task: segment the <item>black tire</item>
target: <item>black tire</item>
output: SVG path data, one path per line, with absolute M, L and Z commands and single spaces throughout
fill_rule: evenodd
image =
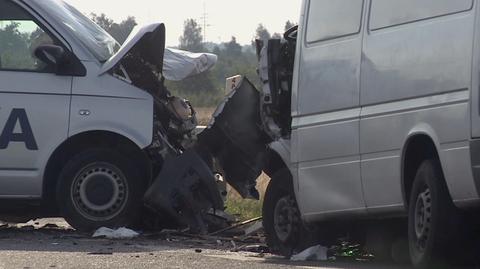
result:
M 60 173 L 57 189 L 57 201 L 61 214 L 71 226 L 80 231 L 90 232 L 102 226 L 113 228 L 133 226 L 138 223 L 142 210 L 143 204 L 142 200 L 146 187 L 147 180 L 142 172 L 135 167 L 134 163 L 121 153 L 110 149 L 89 149 L 78 154 L 68 161 Z
M 458 213 L 449 194 L 440 165 L 437 160 L 425 160 L 420 166 L 416 174 L 411 193 L 409 205 L 408 230 L 410 257 L 413 264 L 416 268 L 442 268 L 447 267 L 448 262 L 447 257 L 453 257 L 455 249 L 455 242 L 458 238 Z
M 318 233 L 316 229 L 312 227 L 307 227 L 302 221 L 295 197 L 292 180 L 289 171 L 285 169 L 274 174 L 267 188 L 263 205 L 263 224 L 266 235 L 266 240 L 270 250 L 274 254 L 289 257 L 294 254 L 316 244 L 318 239 L 317 235 Z

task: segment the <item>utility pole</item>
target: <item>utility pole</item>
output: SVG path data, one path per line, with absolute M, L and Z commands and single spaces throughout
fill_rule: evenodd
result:
M 200 18 L 203 23 L 203 42 L 206 43 L 207 41 L 207 27 L 209 27 L 212 25 L 208 24 L 208 14 L 206 8 L 206 4 L 204 1 L 203 6 L 203 12 L 201 18 Z

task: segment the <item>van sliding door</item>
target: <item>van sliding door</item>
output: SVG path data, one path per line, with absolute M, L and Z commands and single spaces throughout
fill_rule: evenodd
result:
M 451 194 L 454 199 L 470 199 L 474 197 L 469 156 L 468 141 L 470 137 L 469 122 L 469 107 L 474 16 L 472 8 L 476 1 L 468 0 L 371 0 L 371 8 L 368 29 L 364 37 L 361 86 L 361 99 L 362 109 L 360 125 L 360 136 L 362 167 L 362 178 L 364 186 L 365 198 L 369 212 L 385 212 L 402 214 L 405 210 L 402 189 L 402 162 L 406 144 L 419 135 L 430 137 L 437 147 L 444 174 Z M 475 115 L 479 116 L 477 107 Z

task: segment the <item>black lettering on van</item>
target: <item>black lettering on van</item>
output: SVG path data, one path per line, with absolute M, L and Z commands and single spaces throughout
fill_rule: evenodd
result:
M 34 137 L 31 126 L 28 119 L 25 109 L 13 109 L 0 136 L 0 150 L 8 147 L 11 142 L 23 142 L 28 150 L 38 150 L 38 146 Z M 15 128 L 18 122 L 21 130 L 19 133 L 15 133 Z

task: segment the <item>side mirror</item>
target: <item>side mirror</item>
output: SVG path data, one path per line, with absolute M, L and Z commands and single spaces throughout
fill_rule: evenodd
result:
M 52 67 L 56 69 L 67 61 L 67 56 L 65 51 L 62 47 L 54 45 L 40 45 L 35 49 L 34 54 L 35 56 L 43 62 Z

